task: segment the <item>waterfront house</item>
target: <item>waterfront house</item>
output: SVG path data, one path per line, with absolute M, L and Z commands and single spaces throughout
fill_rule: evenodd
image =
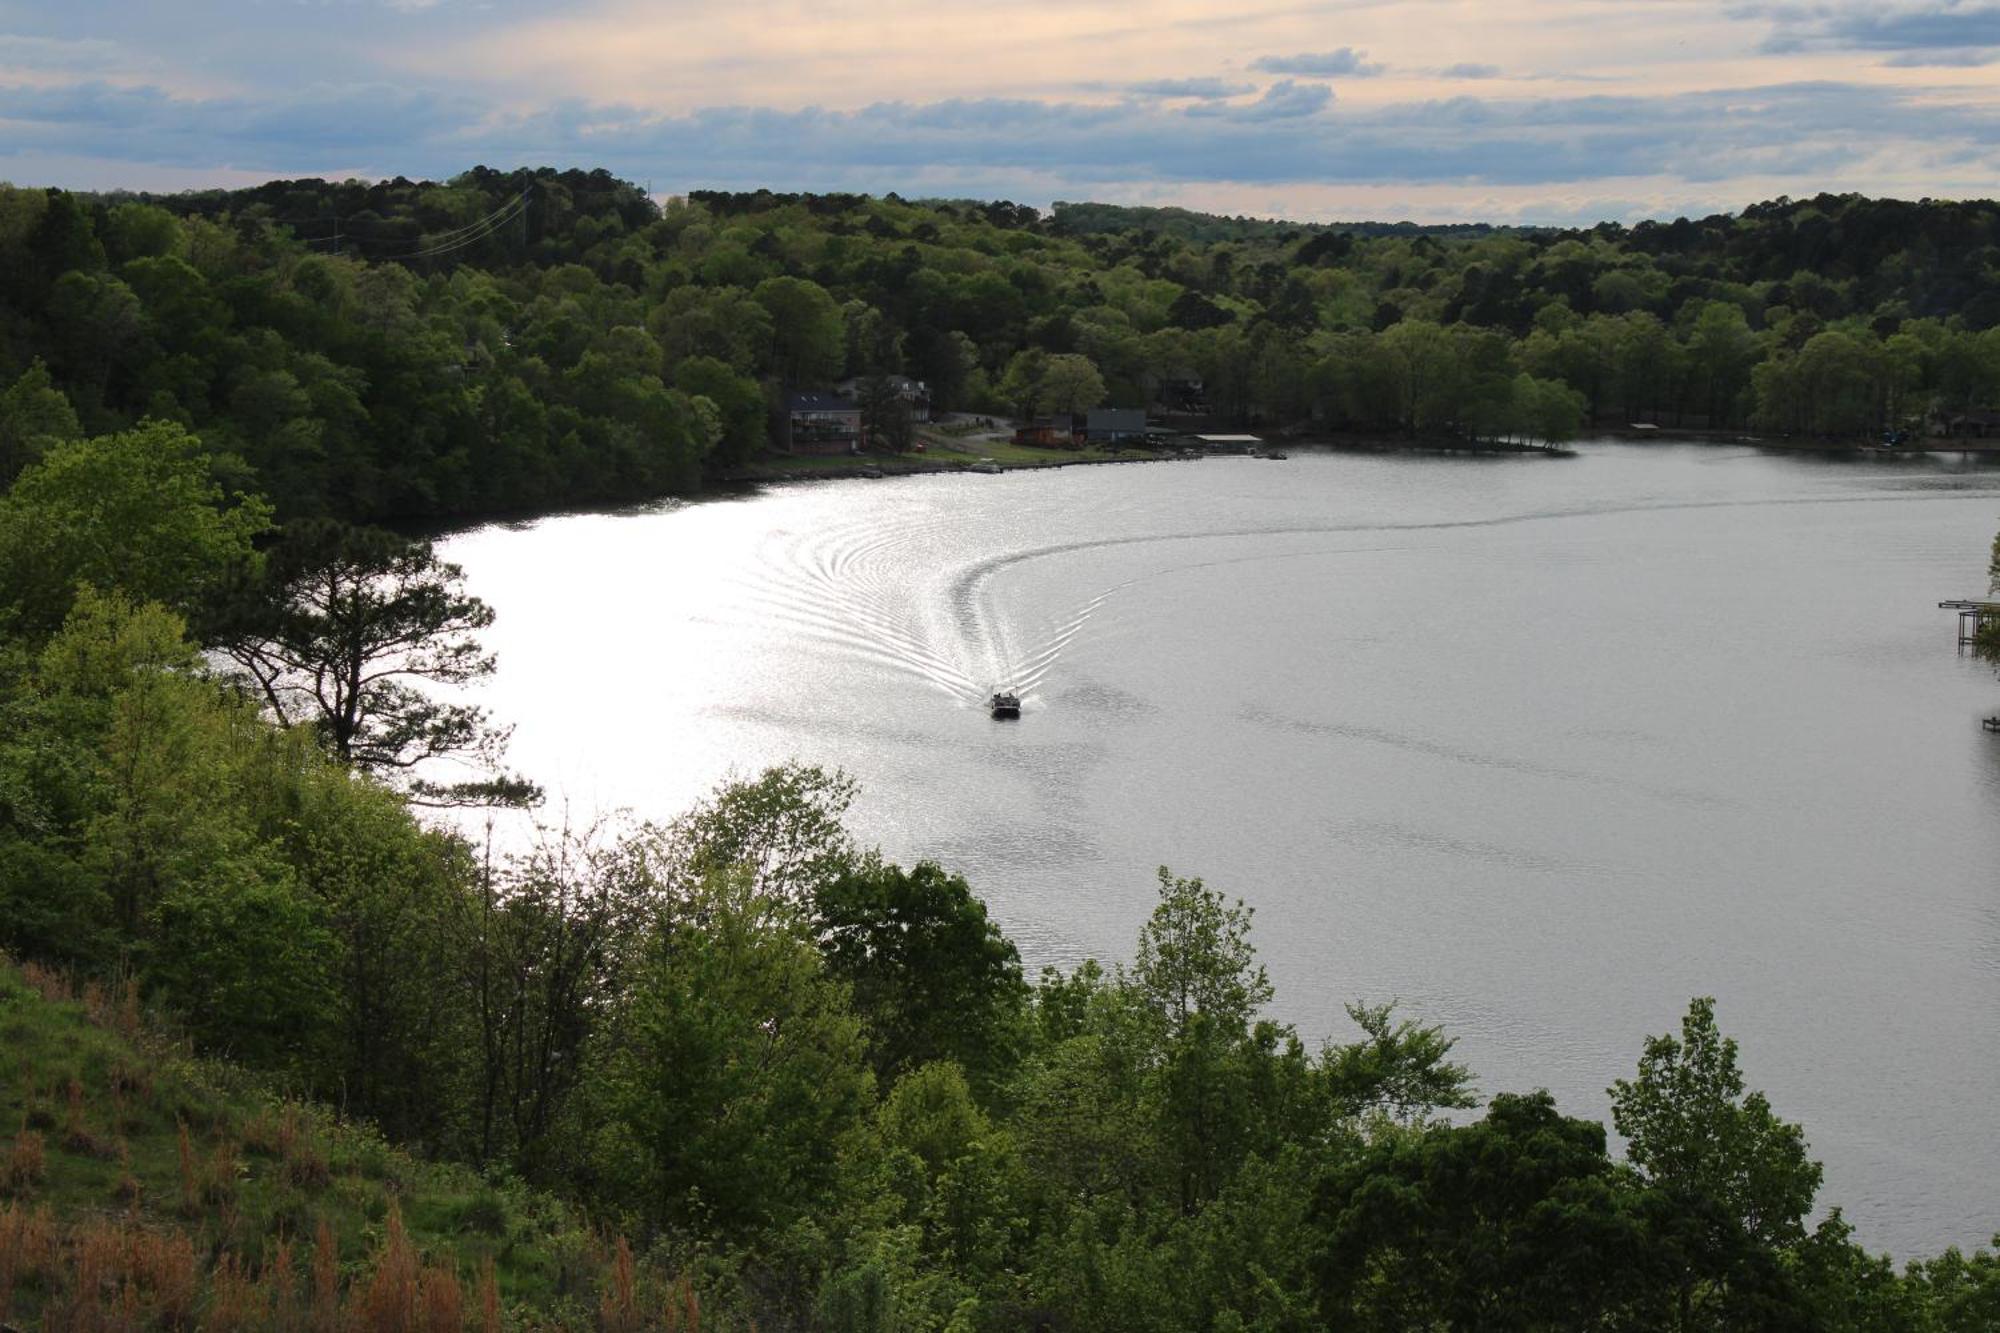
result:
M 1147 432 L 1146 412 L 1139 408 L 1092 408 L 1086 415 L 1086 437 L 1093 443 L 1112 443 L 1140 440 Z
M 931 398 L 926 383 L 900 374 L 884 376 L 893 394 L 908 408 L 909 419 L 915 422 L 927 422 L 931 420 Z M 868 377 L 855 377 L 840 382 L 833 387 L 839 396 L 857 404 L 861 403 L 866 391 Z
M 796 454 L 844 454 L 858 452 L 862 443 L 861 410 L 857 403 L 829 390 L 793 392 L 787 400 L 786 450 Z
M 2000 409 L 1990 408 L 1969 409 L 1946 417 L 1933 417 L 1932 435 L 1946 438 L 1975 439 L 2000 438 Z

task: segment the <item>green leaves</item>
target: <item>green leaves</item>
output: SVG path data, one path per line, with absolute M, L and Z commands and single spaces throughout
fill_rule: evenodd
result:
M 1719 1034 L 1712 997 L 1692 1001 L 1679 1038 L 1665 1035 L 1647 1039 L 1635 1080 L 1618 1080 L 1611 1089 L 1613 1126 L 1628 1140 L 1627 1156 L 1646 1179 L 1670 1193 L 1711 1203 L 1758 1245 L 1776 1248 L 1794 1246 L 1805 1238 L 1804 1223 L 1823 1174 L 1819 1164 L 1809 1159 L 1802 1130 L 1777 1118 L 1761 1092 L 1745 1093 L 1734 1041 Z
M 833 1145 L 858 1124 L 874 1096 L 862 1024 L 848 1008 L 846 987 L 832 978 L 798 922 L 759 899 L 749 875 L 740 871 L 718 873 L 704 882 L 680 920 L 659 927 L 633 980 L 611 1057 L 604 1097 L 613 1120 L 603 1146 L 608 1178 L 630 1181 L 627 1197 L 650 1219 L 684 1224 L 702 1221 L 736 1237 L 813 1211 L 835 1179 Z
M 418 685 L 461 687 L 490 675 L 495 664 L 475 637 L 492 623 L 492 609 L 462 591 L 462 571 L 436 558 L 430 545 L 376 529 L 355 529 L 324 519 L 289 524 L 264 579 L 241 589 L 220 635 L 220 645 L 281 724 L 311 726 L 338 759 L 380 776 L 405 778 L 417 798 L 438 804 L 530 803 L 540 795 L 533 785 L 498 772 L 505 737 L 475 705 L 437 701 Z M 469 761 L 485 776 L 470 782 L 442 782 L 424 767 L 439 761 Z
M 1221 1032 L 1243 1032 L 1259 1010 L 1270 1001 L 1273 991 L 1265 970 L 1255 962 L 1248 935 L 1252 911 L 1239 900 L 1231 907 L 1220 893 L 1207 889 L 1200 879 L 1177 878 L 1163 865 L 1158 871 L 1160 900 L 1147 924 L 1141 929 L 1132 977 L 1145 1004 L 1165 1027 L 1169 1041 L 1182 1037 L 1198 1017 Z
M 1346 1006 L 1348 1015 L 1367 1034 L 1364 1041 L 1343 1045 L 1328 1044 L 1322 1055 L 1320 1074 L 1330 1101 L 1339 1114 L 1354 1117 L 1377 1111 L 1402 1121 L 1418 1120 L 1435 1110 L 1476 1106 L 1470 1070 L 1446 1058 L 1456 1042 L 1436 1026 L 1422 1026 L 1412 1020 L 1394 1021 L 1394 1003 L 1373 1007 L 1357 1003 Z
M 875 1068 L 884 1085 L 930 1061 L 954 1060 L 983 1096 L 990 1096 L 1012 1071 L 1026 1037 L 1025 988 L 1015 948 L 994 924 L 963 878 L 925 861 L 911 870 L 870 861 L 820 886 L 813 900 L 814 925 L 832 973 L 852 986 L 855 1007 L 868 1023 Z
M 46 635 L 63 622 L 80 583 L 118 591 L 138 601 L 155 601 L 191 618 L 202 614 L 228 581 L 258 564 L 251 541 L 269 528 L 271 508 L 256 496 L 227 495 L 211 476 L 209 461 L 200 441 L 172 423 L 153 421 L 125 433 L 57 443 L 23 473 L 0 503 L 0 603 L 14 607 L 21 631 Z

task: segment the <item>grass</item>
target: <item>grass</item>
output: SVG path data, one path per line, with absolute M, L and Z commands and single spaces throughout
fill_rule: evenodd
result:
M 427 1162 L 391 1147 L 366 1126 L 340 1122 L 322 1109 L 282 1099 L 226 1064 L 194 1058 L 144 1025 L 134 993 L 74 984 L 60 973 L 0 961 L 0 1325 L 84 1330 L 282 1328 L 343 1333 L 518 1328 L 694 1328 L 700 1316 L 690 1289 L 636 1263 L 624 1239 L 596 1232 L 558 1201 L 519 1186 L 493 1184 L 467 1168 Z

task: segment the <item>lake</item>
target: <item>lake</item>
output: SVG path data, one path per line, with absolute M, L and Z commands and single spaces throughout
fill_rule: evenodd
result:
M 1030 965 L 1128 959 L 1163 863 L 1249 902 L 1281 1017 L 1311 1040 L 1352 1035 L 1343 1003 L 1399 999 L 1408 1015 L 1446 1026 L 1485 1093 L 1549 1087 L 1567 1112 L 1605 1119 L 1611 1080 L 1632 1074 L 1645 1035 L 1675 1029 L 1691 995 L 1713 994 L 1752 1085 L 1805 1130 L 1860 1241 L 1904 1257 L 1988 1241 L 2000 1221 L 2000 742 L 1978 719 L 2000 709 L 2000 680 L 1955 650 L 1955 619 L 1938 600 L 1982 596 L 2000 509 L 2000 471 L 1946 460 L 1835 460 L 1726 446 L 1584 444 L 1575 459 L 1377 456 L 1293 450 L 1292 457 L 798 484 L 738 498 L 478 528 L 442 544 L 500 616 L 488 639 L 502 666 L 481 699 L 516 730 L 513 761 L 551 789 L 550 818 L 618 807 L 666 818 L 723 779 L 791 758 L 844 768 L 863 784 L 854 829 L 896 860 L 934 859 L 968 876 Z M 1021 688 L 1023 719 L 995 723 L 982 704 L 997 685 Z

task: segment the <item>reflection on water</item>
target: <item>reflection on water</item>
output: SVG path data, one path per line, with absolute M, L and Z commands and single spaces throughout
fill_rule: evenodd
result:
M 1978 594 L 2000 508 L 2000 472 L 1929 461 L 1886 466 L 1724 449 L 1600 445 L 1571 461 L 1293 455 L 1283 466 L 1252 460 L 784 487 L 736 501 L 482 529 L 446 543 L 496 608 L 501 675 L 484 702 L 517 727 L 514 759 L 581 810 L 614 804 L 671 815 L 719 779 L 791 757 L 848 768 L 864 785 L 858 831 L 897 858 L 933 857 L 967 873 L 1033 966 L 1128 954 L 1163 861 L 1250 901 L 1284 1017 L 1312 1038 L 1343 1032 L 1342 1002 L 1400 997 L 1413 1014 L 1448 1025 L 1488 1092 L 1548 1085 L 1572 1113 L 1604 1117 L 1607 1084 L 1631 1070 L 1644 1035 L 1672 1028 L 1691 994 L 1714 994 L 1755 1084 L 1807 1129 L 1838 1201 L 1870 1245 L 1912 1255 L 2000 1231 L 2000 1068 L 1987 1058 L 2000 1009 L 2000 740 L 1976 726 L 2000 701 L 1990 668 L 1956 655 L 1943 598 Z M 999 685 L 1024 693 L 1023 720 L 995 725 L 980 706 Z

